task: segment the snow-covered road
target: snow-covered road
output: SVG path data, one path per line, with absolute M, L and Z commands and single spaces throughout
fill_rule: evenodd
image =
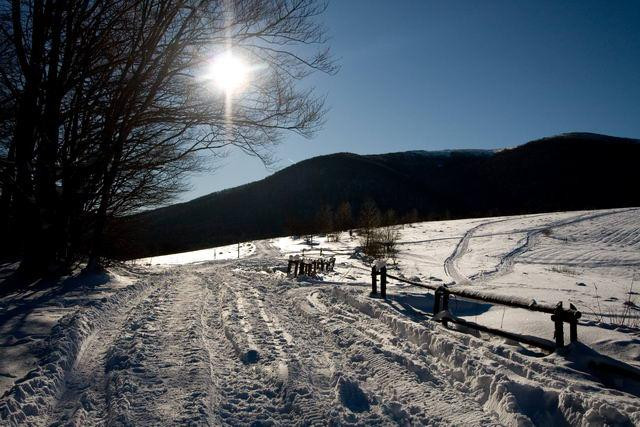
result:
M 542 357 L 516 345 L 494 342 L 457 332 L 410 313 L 394 298 L 388 302 L 367 298 L 365 287 L 320 285 L 290 280 L 274 267 L 280 263 L 272 248 L 264 246 L 248 259 L 177 266 L 152 275 L 62 320 L 49 339 L 50 352 L 42 358 L 39 365 L 0 399 L 0 418 L 11 424 L 54 425 L 241 425 L 408 424 L 455 425 L 579 423 L 640 423 L 640 404 L 635 396 L 606 388 L 556 355 Z

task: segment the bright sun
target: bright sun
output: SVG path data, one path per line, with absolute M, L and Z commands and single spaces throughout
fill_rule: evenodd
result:
M 241 59 L 235 56 L 230 52 L 225 52 L 212 61 L 209 76 L 215 83 L 218 87 L 228 93 L 236 92 L 244 87 L 248 80 L 249 68 Z

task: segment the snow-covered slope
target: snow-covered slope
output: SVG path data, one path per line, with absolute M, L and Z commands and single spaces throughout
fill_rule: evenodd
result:
M 572 302 L 583 314 L 579 335 L 581 341 L 600 351 L 640 367 L 640 286 L 640 208 L 571 212 L 419 223 L 405 226 L 400 232 L 399 251 L 396 265 L 390 270 L 393 274 L 432 284 L 455 282 L 459 286 L 494 294 L 532 299 L 540 303 L 555 304 L 561 300 L 565 306 Z M 327 242 L 325 238 L 316 238 L 317 245 L 311 250 L 303 241 L 290 238 L 275 239 L 275 244 L 285 253 L 300 253 L 304 249 L 311 254 L 318 253 L 321 247 L 325 254 L 336 254 L 336 273 L 326 279 L 341 282 L 370 282 L 370 269 L 358 259 L 352 256 L 359 243 L 357 236 L 350 237 L 342 232 L 340 242 Z M 486 307 L 474 310 L 460 310 L 460 317 L 467 317 L 489 326 L 553 339 L 553 326 L 548 315 L 501 307 Z M 390 287 L 412 301 L 417 310 L 428 303 L 420 301 L 421 290 L 390 281 Z
M 207 260 L 199 256 L 196 263 L 167 266 L 135 266 L 135 276 L 77 288 L 73 302 L 52 294 L 47 300 L 69 305 L 41 334 L 41 349 L 33 352 L 34 368 L 16 377 L 0 399 L 0 423 L 38 425 L 250 425 L 332 424 L 469 425 L 503 424 L 508 425 L 640 425 L 640 382 L 593 363 L 614 363 L 607 355 L 626 360 L 628 372 L 632 372 L 638 346 L 637 330 L 614 327 L 589 314 L 579 327 L 581 342 L 552 355 L 513 342 L 445 327 L 426 316 L 430 297 L 416 287 L 390 283 L 388 302 L 369 298 L 368 267 L 353 253 L 357 243 L 344 232 L 340 243 L 328 243 L 321 238 L 315 248 L 337 255 L 337 271 L 319 277 L 291 279 L 283 272 L 285 256 L 309 247 L 291 238 L 255 242 L 242 260 Z M 426 282 L 459 280 L 459 286 L 472 286 L 487 292 L 529 296 L 543 302 L 572 301 L 581 309 L 595 301 L 613 311 L 623 304 L 604 299 L 622 298 L 638 265 L 638 210 L 627 209 L 415 224 L 404 228 L 397 274 Z M 514 311 L 460 302 L 460 314 L 484 323 L 501 320 L 516 330 L 550 323 L 548 315 L 524 321 Z M 10 307 L 20 306 L 43 316 L 55 312 L 54 304 L 14 294 L 2 300 L 4 326 L 8 323 Z M 37 318 L 29 317 L 12 328 L 36 339 L 27 326 L 37 324 Z M 11 373 L 6 361 L 11 342 L 0 348 L 0 372 Z M 598 284 L 599 299 L 587 291 L 593 282 Z M 195 258 L 182 255 L 186 263 Z
M 254 253 L 255 249 L 255 245 L 249 242 L 235 244 L 199 250 L 160 256 L 139 259 L 134 261 L 134 264 L 143 265 L 170 265 L 191 264 L 209 261 L 222 260 L 226 260 L 246 257 Z

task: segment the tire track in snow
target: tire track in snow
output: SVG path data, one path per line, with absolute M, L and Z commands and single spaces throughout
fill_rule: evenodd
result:
M 404 347 L 402 340 L 385 325 L 333 298 L 326 298 L 322 292 L 298 302 L 303 305 L 308 302 L 314 309 L 313 316 L 319 325 L 326 330 L 326 336 L 339 350 L 341 370 L 338 385 L 339 391 L 354 389 L 360 389 L 365 394 L 381 420 L 387 420 L 400 425 L 451 424 L 457 425 L 470 424 L 479 425 L 496 424 L 498 421 L 492 411 L 487 411 L 463 390 L 445 381 L 449 376 L 441 371 L 437 359 L 422 361 Z M 347 401 L 349 393 L 345 392 Z
M 547 230 L 555 228 L 561 227 L 616 214 L 621 212 L 604 211 L 604 212 L 580 214 L 570 218 L 556 221 L 528 230 L 526 236 L 518 242 L 517 246 L 501 257 L 500 262 L 492 270 L 479 272 L 474 274 L 469 277 L 470 281 L 478 280 L 489 281 L 506 274 L 512 271 L 517 258 L 527 252 L 532 250 L 539 242 L 541 234 Z
M 273 371 L 269 367 L 283 350 L 290 375 L 279 392 L 281 411 L 297 423 L 319 425 L 330 423 L 383 424 L 397 423 L 406 424 L 409 420 L 435 423 L 455 420 L 453 409 L 445 415 L 441 408 L 426 419 L 427 410 L 418 406 L 399 403 L 395 396 L 409 393 L 416 401 L 426 403 L 429 396 L 437 400 L 436 394 L 443 391 L 431 391 L 426 398 L 422 396 L 432 385 L 425 383 L 423 387 L 418 384 L 430 376 L 424 367 L 418 368 L 403 354 L 389 350 L 377 351 L 378 346 L 385 341 L 370 330 L 365 333 L 366 337 L 346 337 L 346 333 L 357 320 L 352 313 L 338 310 L 320 315 L 322 304 L 317 300 L 309 303 L 309 293 L 314 296 L 313 288 L 292 289 L 268 279 L 262 274 L 233 273 L 242 280 L 234 280 L 234 291 L 248 295 L 253 294 L 251 306 L 246 306 L 248 318 L 252 323 L 251 333 L 262 336 L 254 339 L 265 353 L 273 351 L 275 355 L 265 354 L 254 367 L 259 370 L 264 361 L 267 374 Z M 281 341 L 278 336 L 284 327 L 294 340 L 279 351 L 276 345 L 269 345 L 268 340 Z M 477 406 L 475 412 L 459 417 L 467 421 L 492 419 Z M 367 347 L 367 358 L 358 353 Z M 337 323 L 326 326 L 327 317 Z M 393 388 L 393 395 L 380 391 Z M 397 368 L 384 369 L 390 363 Z M 284 415 L 274 420 L 286 420 Z M 297 310 L 290 310 L 293 302 Z M 456 391 L 457 400 L 461 395 Z M 421 380 L 415 380 L 416 374 Z
M 112 295 L 61 319 L 54 328 L 49 339 L 49 350 L 40 363 L 41 367 L 31 372 L 27 380 L 16 384 L 0 401 L 0 418 L 11 424 L 43 425 L 68 423 L 82 424 L 104 410 L 103 376 L 98 375 L 106 352 L 106 346 L 114 339 L 130 311 L 134 311 L 139 304 L 155 292 L 162 284 L 154 274 L 116 292 Z
M 229 322 L 235 322 L 237 318 L 237 309 L 229 305 L 236 305 L 229 292 L 229 275 L 217 272 L 208 274 L 202 279 L 210 292 L 211 300 L 207 305 L 204 334 L 204 346 L 209 355 L 210 366 L 208 370 L 215 393 L 209 412 L 213 425 L 245 425 L 255 422 L 267 422 L 278 416 L 278 393 L 281 386 L 271 377 L 266 375 L 253 364 L 244 363 L 238 353 L 238 340 L 245 342 L 240 335 L 246 333 L 244 329 L 230 327 Z
M 463 273 L 459 270 L 458 265 L 461 260 L 469 251 L 469 241 L 483 228 L 499 223 L 508 221 L 521 220 L 521 217 L 510 217 L 497 220 L 490 220 L 477 225 L 468 230 L 459 241 L 454 250 L 444 261 L 444 269 L 446 274 L 453 279 L 456 284 L 467 285 L 471 285 L 473 281 L 478 280 L 489 281 L 510 272 L 517 258 L 535 246 L 541 233 L 550 228 L 559 227 L 614 214 L 622 212 L 604 211 L 606 212 L 588 213 L 582 213 L 567 219 L 558 220 L 547 224 L 528 229 L 518 230 L 514 230 L 514 233 L 526 231 L 525 237 L 519 240 L 517 246 L 502 256 L 498 264 L 492 270 L 478 272 L 468 276 Z M 482 237 L 492 236 L 492 233 L 483 233 Z M 544 214 L 534 215 L 539 216 Z
M 510 220 L 511 218 L 487 221 L 477 225 L 466 231 L 462 238 L 458 242 L 454 250 L 444 261 L 444 272 L 458 284 L 467 285 L 471 284 L 471 279 L 465 275 L 458 269 L 457 264 L 462 257 L 468 252 L 469 241 L 477 231 L 486 226 Z
M 149 298 L 153 298 L 158 292 L 163 292 L 167 282 L 163 280 L 141 294 L 136 298 L 131 299 L 124 306 L 120 306 L 116 312 L 109 313 L 109 319 L 92 333 L 84 342 L 72 369 L 67 376 L 65 389 L 51 411 L 50 421 L 55 424 L 64 424 L 68 422 L 75 424 L 93 424 L 105 422 L 104 417 L 107 411 L 105 391 L 107 386 L 107 379 L 105 375 L 96 375 L 105 371 L 105 361 L 108 349 L 114 342 L 125 326 L 129 316 L 142 306 Z
M 280 386 L 278 393 L 278 406 L 284 422 L 311 425 L 324 425 L 331 416 L 332 408 L 336 406 L 334 391 L 327 373 L 332 371 L 329 355 L 324 350 L 316 351 L 322 348 L 322 337 L 307 320 L 299 317 L 292 318 L 292 312 L 279 304 L 283 296 L 278 293 L 277 283 L 261 274 L 233 272 L 236 291 L 251 296 L 252 305 L 246 306 L 248 318 L 252 326 L 251 331 L 257 335 L 254 339 L 261 348 L 260 359 L 256 367 L 264 372 L 265 376 L 273 378 Z
M 631 209 L 634 215 L 629 215 L 629 210 L 611 212 L 611 215 L 595 219 L 596 224 L 592 227 L 581 227 L 573 228 L 569 226 L 563 229 L 559 229 L 547 238 L 554 240 L 545 242 L 546 244 L 533 248 L 520 262 L 548 265 L 557 265 L 592 268 L 605 267 L 635 267 L 640 266 L 640 217 L 637 209 Z
M 72 374 L 96 377 L 87 389 L 71 384 L 51 417 L 39 419 L 35 424 L 154 424 L 240 425 L 261 424 L 290 425 L 382 425 L 399 424 L 464 425 L 550 423 L 559 419 L 578 424 L 585 419 L 582 413 L 591 408 L 605 424 L 619 415 L 604 402 L 607 398 L 567 389 L 567 372 L 548 371 L 551 362 L 537 362 L 435 324 L 414 322 L 383 301 L 363 297 L 364 291 L 288 280 L 279 273 L 265 273 L 273 260 L 245 262 L 180 267 L 150 284 L 148 290 L 114 308 L 96 330 L 96 340 L 87 340 Z M 242 360 L 243 350 L 253 345 L 261 358 L 250 362 Z M 625 413 L 635 413 L 632 400 Z
M 294 332 L 288 332 L 288 320 L 277 313 L 281 308 L 275 309 L 251 283 L 251 274 L 239 277 L 233 272 L 234 284 L 229 286 L 230 277 L 223 275 L 220 305 L 221 313 L 220 317 L 212 316 L 209 342 L 212 349 L 219 347 L 221 337 L 227 350 L 227 363 L 215 366 L 212 370 L 216 375 L 221 398 L 219 407 L 215 411 L 222 424 L 232 425 L 249 424 L 255 422 L 283 424 L 325 425 L 332 405 L 327 403 L 327 395 L 319 381 L 308 382 L 307 368 L 310 364 L 301 347 L 306 347 L 310 340 L 308 334 L 300 341 Z M 251 296 L 252 303 L 241 302 L 242 310 L 249 327 L 241 327 L 232 323 L 239 314 L 236 308 L 228 306 L 238 304 L 238 300 L 228 296 L 240 294 Z M 248 342 L 253 342 L 259 350 L 259 359 L 246 363 L 242 362 L 243 351 L 236 350 Z M 228 291 L 233 285 L 233 295 Z M 251 337 L 239 336 L 250 333 Z
M 209 408 L 213 391 L 209 372 L 210 360 L 202 339 L 204 334 L 202 318 L 205 314 L 206 288 L 191 274 L 182 274 L 179 281 L 174 281 L 144 302 L 130 318 L 127 326 L 109 351 L 106 363 L 106 370 L 108 378 L 107 394 L 108 410 L 108 424 L 136 425 L 141 424 L 209 424 Z

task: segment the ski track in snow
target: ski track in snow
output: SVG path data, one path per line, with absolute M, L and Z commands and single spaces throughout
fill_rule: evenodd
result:
M 451 255 L 444 260 L 444 272 L 458 284 L 466 285 L 471 284 L 471 279 L 465 275 L 458 269 L 457 265 L 459 261 L 468 251 L 469 242 L 475 233 L 486 226 L 501 222 L 508 221 L 509 218 L 504 219 L 487 221 L 477 225 L 467 231 L 459 241 Z
M 633 209 L 578 214 L 567 219 L 562 219 L 528 229 L 520 230 L 513 230 L 510 234 L 526 232 L 524 238 L 520 239 L 515 247 L 501 257 L 499 262 L 493 269 L 485 270 L 466 276 L 457 267 L 468 250 L 469 241 L 482 229 L 507 221 L 520 220 L 520 218 L 508 218 L 487 221 L 477 225 L 466 232 L 456 246 L 453 252 L 444 262 L 444 270 L 457 284 L 468 285 L 477 280 L 486 282 L 509 273 L 513 268 L 517 258 L 521 258 L 525 253 L 530 252 L 538 245 L 541 236 L 547 229 L 551 232 L 586 221 L 614 218 L 618 215 L 637 210 Z M 541 251 L 523 261 L 527 262 L 544 264 L 547 258 L 551 264 L 590 266 L 611 266 L 613 260 L 607 259 L 598 259 L 599 252 L 597 247 L 577 259 L 573 248 L 566 251 L 567 255 L 563 258 L 556 244 L 553 248 Z M 626 244 L 634 250 L 640 249 L 640 232 L 637 228 L 614 234 L 601 233 L 602 228 L 597 226 L 598 233 L 590 244 Z M 621 222 L 632 222 L 633 217 L 628 215 L 621 215 Z M 616 265 L 625 265 L 624 260 L 617 259 L 613 261 Z M 482 237 L 492 236 L 492 233 L 483 233 Z M 637 262 L 632 262 L 628 265 L 637 266 Z M 571 239 L 570 235 L 564 239 Z M 616 222 L 616 226 L 621 225 Z
M 279 264 L 274 249 L 264 245 L 247 259 L 173 268 L 119 292 L 96 305 L 64 318 L 50 339 L 51 352 L 35 370 L 0 399 L 0 420 L 9 424 L 46 425 L 383 425 L 458 425 L 605 424 L 640 423 L 640 404 L 636 397 L 603 389 L 580 373 L 556 367 L 553 361 L 527 356 L 507 347 L 454 331 L 424 319 L 407 317 L 394 303 L 367 298 L 358 287 L 318 285 L 288 280 L 272 267 Z M 455 261 L 466 252 L 465 244 L 485 222 L 465 234 L 448 265 L 455 274 Z M 615 396 L 615 406 L 607 402 Z
M 525 257 L 522 257 L 522 262 L 587 267 L 609 267 L 613 266 L 632 267 L 640 267 L 638 253 L 640 253 L 640 211 L 636 209 L 628 209 L 583 219 L 595 221 L 591 227 L 571 228 L 576 223 L 570 223 L 557 228 L 551 238 L 560 240 L 560 244 L 540 245 L 529 250 Z M 616 251 L 612 253 L 610 247 L 615 247 Z M 629 211 L 636 215 L 628 215 Z

